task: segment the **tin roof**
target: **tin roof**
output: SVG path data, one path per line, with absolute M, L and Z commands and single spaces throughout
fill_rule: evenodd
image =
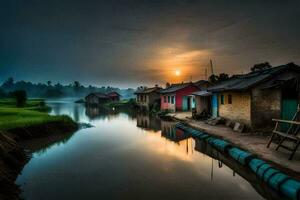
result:
M 99 92 L 94 92 L 96 93 L 91 93 L 86 96 L 87 97 L 93 95 L 99 98 L 109 99 L 107 98 L 109 98 L 106 94 Z
M 201 91 L 193 93 L 193 95 L 198 96 L 211 96 L 212 94 L 212 93 L 205 90 L 204 90 L 202 91 Z
M 262 70 L 251 72 L 247 74 L 243 75 L 237 75 L 232 77 L 228 80 L 222 82 L 216 85 L 212 86 L 207 89 L 209 91 L 215 92 L 222 91 L 233 91 L 231 90 L 238 91 L 247 90 L 263 82 L 268 80 L 278 74 L 281 73 L 286 70 L 292 69 L 296 70 L 300 72 L 300 67 L 296 65 L 293 63 L 289 63 L 289 64 Z
M 187 83 L 173 84 L 172 85 L 164 89 L 160 90 L 160 93 L 164 94 L 167 93 L 172 93 L 184 88 L 185 88 L 191 85 L 195 85 L 191 82 Z

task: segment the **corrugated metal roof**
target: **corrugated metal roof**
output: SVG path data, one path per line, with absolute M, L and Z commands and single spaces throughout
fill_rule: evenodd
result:
M 91 93 L 88 95 L 87 96 L 87 97 L 93 95 L 98 97 L 99 98 L 105 98 L 105 99 L 109 98 L 106 94 L 99 92 L 94 92 L 96 93 Z
M 212 93 L 205 90 L 203 91 L 201 91 L 193 93 L 193 95 L 198 96 L 211 96 L 212 94 Z
M 189 86 L 194 84 L 192 83 L 182 83 L 178 84 L 173 84 L 167 88 L 165 89 L 160 90 L 160 93 L 164 94 L 165 93 L 172 93 L 184 88 Z
M 206 90 L 214 92 L 223 91 L 236 90 L 236 91 L 249 89 L 262 82 L 266 80 L 268 80 L 274 76 L 286 70 L 291 68 L 295 69 L 300 70 L 300 67 L 292 63 L 290 64 L 284 65 L 267 69 L 248 73 L 249 74 L 235 76 L 226 81 L 220 83 L 214 86 L 210 87 Z

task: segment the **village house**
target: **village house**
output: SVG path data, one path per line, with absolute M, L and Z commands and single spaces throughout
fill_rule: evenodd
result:
M 120 99 L 121 95 L 119 93 L 115 92 L 112 92 L 105 94 L 109 97 L 110 101 L 120 101 Z
M 155 87 L 147 88 L 145 88 L 138 90 L 135 92 L 137 105 L 142 109 L 149 110 L 150 110 L 151 106 L 153 106 L 154 103 L 160 100 L 160 96 L 159 91 L 163 88 L 156 86 Z
M 190 83 L 185 83 L 173 84 L 166 88 L 160 91 L 161 97 L 161 110 L 167 110 L 172 112 L 181 111 L 187 111 L 191 110 L 196 107 L 195 106 L 195 100 L 193 97 L 192 93 L 201 90 L 198 88 L 204 84 L 205 83 L 206 85 L 206 82 L 202 82 L 197 85 L 195 83 L 189 82 Z
M 106 93 L 96 92 L 95 93 L 91 93 L 86 96 L 85 98 L 86 104 L 91 105 L 97 105 L 109 102 L 119 101 L 121 95 L 116 92 L 112 92 L 105 94 Z
M 300 67 L 290 62 L 289 64 L 271 68 L 255 71 L 242 75 L 235 75 L 228 80 L 208 88 L 207 91 L 199 92 L 193 94 L 196 96 L 197 112 L 200 113 L 204 110 L 210 110 L 212 116 L 215 117 L 219 116 L 228 120 L 242 123 L 254 129 L 271 126 L 273 125 L 271 118 L 273 118 L 290 120 L 293 116 L 297 109 L 297 106 L 300 102 Z

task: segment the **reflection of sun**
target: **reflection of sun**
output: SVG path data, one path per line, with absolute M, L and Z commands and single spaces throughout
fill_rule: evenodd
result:
M 180 76 L 181 73 L 180 70 L 176 70 L 175 73 L 176 76 Z

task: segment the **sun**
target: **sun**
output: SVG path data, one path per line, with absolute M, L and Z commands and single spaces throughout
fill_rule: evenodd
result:
M 176 76 L 180 76 L 181 73 L 180 70 L 175 70 L 175 74 Z

